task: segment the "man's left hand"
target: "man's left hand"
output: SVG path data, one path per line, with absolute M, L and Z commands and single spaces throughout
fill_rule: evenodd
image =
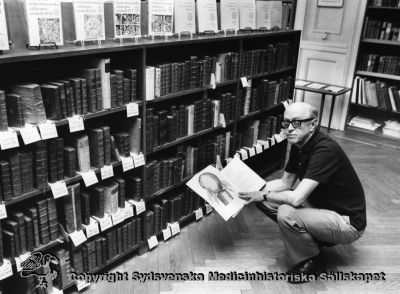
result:
M 251 192 L 241 192 L 239 193 L 239 197 L 244 200 L 247 201 L 246 205 L 251 203 L 254 202 L 260 202 L 264 200 L 263 195 L 266 192 L 258 191 L 255 191 Z

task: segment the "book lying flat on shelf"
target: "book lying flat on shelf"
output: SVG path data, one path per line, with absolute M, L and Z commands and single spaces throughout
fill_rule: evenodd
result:
M 4 4 L 4 0 L 0 0 L 0 50 L 9 50 L 8 37 L 6 20 Z
M 196 13 L 197 20 L 197 24 L 198 32 L 201 33 L 206 31 L 210 31 L 217 32 L 218 30 L 217 8 L 216 4 L 216 0 L 201 0 L 203 1 L 198 1 L 196 2 L 197 14 Z
M 63 45 L 63 35 L 60 0 L 25 0 L 25 14 L 28 31 L 28 44 L 31 46 L 38 46 L 42 44 L 50 44 Z
M 77 41 L 90 40 L 105 40 L 105 32 L 104 9 L 104 4 L 102 0 L 74 0 L 74 15 L 75 25 L 76 39 Z
M 239 11 L 238 0 L 221 0 L 220 3 L 220 24 L 221 30 L 225 30 L 234 29 L 235 31 L 239 30 Z
M 256 27 L 256 7 L 255 0 L 239 0 L 239 14 L 240 20 L 239 25 L 241 30 L 242 29 L 248 28 L 255 29 Z
M 220 170 L 210 165 L 195 175 L 186 185 L 189 187 L 211 205 L 220 215 L 226 221 L 238 214 L 245 204 L 246 202 L 237 196 L 239 192 L 260 191 L 265 185 L 265 181 L 244 163 L 239 158 L 233 158 L 224 169 Z
M 148 0 L 148 35 L 172 35 L 173 31 L 174 2 L 175 0 Z
M 114 30 L 115 38 L 132 38 L 136 36 L 139 37 L 141 36 L 141 0 L 114 0 L 114 16 L 115 14 Z
M 189 32 L 193 34 L 196 33 L 196 26 L 195 17 L 196 13 L 195 8 L 195 0 L 175 0 L 174 11 L 175 16 L 174 21 L 174 32 L 176 33 Z

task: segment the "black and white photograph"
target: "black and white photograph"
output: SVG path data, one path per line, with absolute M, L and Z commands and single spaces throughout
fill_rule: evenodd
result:
M 373 294 L 400 293 L 400 104 L 400 0 L 72 0 L 0 0 L 0 294 L 126 294 L 309 294 Z

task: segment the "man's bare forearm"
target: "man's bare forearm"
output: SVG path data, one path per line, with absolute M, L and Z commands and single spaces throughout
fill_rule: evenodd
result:
M 274 180 L 267 182 L 265 187 L 264 190 L 267 191 L 267 190 L 270 191 L 277 192 L 289 190 L 292 188 L 292 185 L 281 179 L 277 179 L 275 180 Z

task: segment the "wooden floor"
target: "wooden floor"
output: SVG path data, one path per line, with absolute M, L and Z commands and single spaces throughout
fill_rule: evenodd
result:
M 400 143 L 392 140 L 378 140 L 373 136 L 349 131 L 345 133 L 337 132 L 330 132 L 348 154 L 352 161 L 364 186 L 367 200 L 367 229 L 363 237 L 351 245 L 339 245 L 323 251 L 322 258 L 327 270 L 350 272 L 385 272 L 387 281 L 364 282 L 360 281 L 313 282 L 301 285 L 291 285 L 284 281 L 229 281 L 221 282 L 209 281 L 191 282 L 163 281 L 140 283 L 132 280 L 114 283 L 102 282 L 91 286 L 85 293 L 124 293 L 147 294 L 158 293 L 168 294 L 179 293 L 220 293 L 224 294 L 287 293 L 400 293 Z M 226 223 L 215 213 L 182 229 L 180 235 L 165 243 L 161 242 L 158 248 L 141 256 L 135 256 L 112 269 L 113 272 L 185 272 L 207 273 L 211 271 L 229 272 L 234 271 L 250 271 L 285 272 L 287 268 L 282 244 L 277 226 L 254 207 L 246 207 L 234 220 Z M 279 173 L 272 176 L 279 177 Z

